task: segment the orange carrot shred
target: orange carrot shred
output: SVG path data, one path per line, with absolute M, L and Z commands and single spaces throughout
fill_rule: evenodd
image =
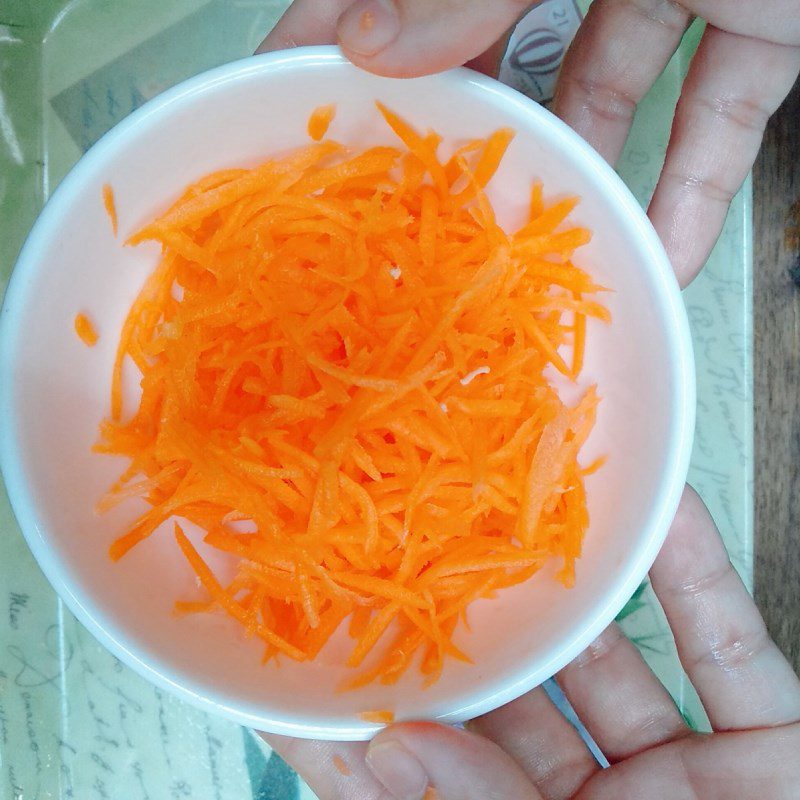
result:
M 529 214 L 529 220 L 532 221 L 541 215 L 543 211 L 543 184 L 539 181 L 537 181 L 532 184 L 530 197 Z
M 242 622 L 246 612 L 237 601 L 224 590 L 187 538 L 180 526 L 175 522 L 174 527 L 175 537 L 181 550 L 193 569 L 203 586 L 214 599 L 233 617 Z M 264 626 L 258 626 L 258 633 L 267 641 L 293 658 L 302 660 L 306 657 L 302 652 L 288 643 Z
M 334 755 L 332 760 L 334 765 L 338 772 L 344 776 L 348 776 L 351 775 L 351 771 L 349 767 L 345 761 L 339 754 Z
M 447 190 L 447 180 L 443 166 L 426 140 L 404 120 L 381 103 L 376 101 L 376 105 L 386 121 L 392 129 L 408 148 L 411 153 L 416 156 L 428 171 L 437 189 L 444 194 Z
M 110 184 L 105 183 L 103 187 L 102 192 L 103 201 L 105 210 L 110 220 L 114 236 L 116 236 L 118 232 L 118 220 L 113 190 Z
M 583 367 L 585 353 L 586 331 L 586 315 L 578 312 L 575 312 L 573 328 L 574 333 L 572 371 L 573 377 L 577 377 L 581 372 Z
M 330 104 L 328 105 L 322 105 L 314 109 L 311 114 L 308 121 L 307 128 L 309 136 L 315 141 L 320 141 L 326 134 L 335 114 L 335 105 Z
M 335 107 L 321 106 L 308 119 L 308 134 L 318 142 L 250 169 L 224 169 L 196 180 L 163 214 L 129 237 L 129 245 L 153 238 L 161 243 L 162 260 L 145 282 L 121 329 L 112 374 L 110 415 L 101 424 L 96 452 L 125 457 L 129 463 L 97 506 L 100 512 L 137 497 L 148 507 L 112 544 L 108 553 L 115 562 L 178 516 L 204 533 L 197 548 L 176 522 L 174 540 L 203 594 L 176 601 L 175 612 L 188 624 L 196 613 L 224 612 L 263 644 L 264 664 L 281 655 L 297 660 L 314 659 L 341 626 L 351 638 L 344 688 L 395 683 L 415 663 L 424 686 L 436 681 L 451 659 L 469 663 L 467 609 L 478 598 L 491 598 L 554 562 L 563 585 L 572 586 L 589 520 L 584 480 L 603 463 L 599 459 L 582 468 L 578 456 L 593 427 L 599 398 L 593 387 L 568 408 L 549 375 L 575 382 L 581 374 L 590 327 L 611 317 L 595 296 L 602 290 L 573 260 L 591 234 L 570 222 L 575 199 L 546 202 L 540 182 L 531 189 L 529 219 L 512 235 L 499 227 L 492 205 L 490 184 L 514 135 L 505 128 L 440 158 L 441 137 L 432 130 L 422 134 L 389 108 L 377 106 L 400 145 L 351 152 L 325 136 Z M 122 406 L 128 363 L 139 372 L 140 395 L 134 408 Z M 234 569 L 232 581 L 222 584 L 201 553 L 214 552 Z M 97 340 L 88 319 L 78 314 L 74 328 L 88 345 Z M 394 719 L 389 711 L 367 711 L 361 719 L 386 724 Z
M 97 331 L 91 322 L 85 314 L 79 312 L 74 319 L 74 328 L 78 336 L 88 347 L 93 347 L 97 342 L 99 338 Z
M 359 715 L 361 719 L 367 722 L 382 724 L 390 724 L 394 722 L 395 716 L 393 712 L 388 710 L 377 710 L 373 711 L 365 711 L 360 713 Z
M 584 476 L 590 475 L 596 472 L 605 464 L 607 460 L 607 456 L 600 456 L 592 461 L 590 464 L 580 470 L 580 474 Z

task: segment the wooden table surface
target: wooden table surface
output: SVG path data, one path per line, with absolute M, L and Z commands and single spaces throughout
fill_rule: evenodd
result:
M 800 80 L 791 95 L 770 122 L 763 147 L 754 170 L 754 302 L 755 460 L 755 598 L 773 638 L 800 673 Z

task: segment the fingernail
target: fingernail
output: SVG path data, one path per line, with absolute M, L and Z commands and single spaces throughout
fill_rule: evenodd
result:
M 399 742 L 395 740 L 386 740 L 370 746 L 367 751 L 366 762 L 372 772 L 392 796 L 398 800 L 423 800 L 428 785 L 427 774 L 418 759 Z
M 338 35 L 340 43 L 346 48 L 360 55 L 373 56 L 396 39 L 400 32 L 401 25 L 397 9 L 392 0 L 357 0 L 340 18 L 338 24 Z

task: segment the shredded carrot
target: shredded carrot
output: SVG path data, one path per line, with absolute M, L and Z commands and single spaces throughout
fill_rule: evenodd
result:
M 122 328 L 113 374 L 110 417 L 102 423 L 96 451 L 126 457 L 130 464 L 97 506 L 101 511 L 135 496 L 150 506 L 111 546 L 115 561 L 178 516 L 203 532 L 192 540 L 176 525 L 175 542 L 197 578 L 202 596 L 177 601 L 178 614 L 224 612 L 264 644 L 264 658 L 313 659 L 343 624 L 354 642 L 346 664 L 355 671 L 347 687 L 394 683 L 417 663 L 426 685 L 436 680 L 449 659 L 470 662 L 468 647 L 453 640 L 464 629 L 468 605 L 527 579 L 555 559 L 561 583 L 571 586 L 589 519 L 583 481 L 601 462 L 582 468 L 577 457 L 593 425 L 599 397 L 591 388 L 573 408 L 565 405 L 548 377 L 552 368 L 571 381 L 581 372 L 590 320 L 609 321 L 608 313 L 595 297 L 600 288 L 572 259 L 590 232 L 569 222 L 575 199 L 548 204 L 539 183 L 532 187 L 528 220 L 514 236 L 500 229 L 485 191 L 514 135 L 506 129 L 466 145 L 442 162 L 438 134 L 420 132 L 380 104 L 379 110 L 401 144 L 353 153 L 329 139 L 248 170 L 224 170 L 197 180 L 166 212 L 129 238 L 129 245 L 150 239 L 161 243 L 163 259 L 145 283 Z M 141 395 L 135 410 L 123 407 L 123 366 L 129 358 L 141 373 Z M 235 579 L 223 586 L 202 554 L 215 552 L 235 566 Z M 323 136 L 328 107 L 313 112 L 308 132 Z M 391 722 L 389 711 L 363 713 L 367 721 Z
M 118 220 L 114 196 L 112 187 L 108 184 L 104 184 L 102 192 L 104 207 L 110 220 L 114 236 L 116 236 L 118 232 Z
M 332 121 L 335 115 L 335 105 L 330 104 L 317 107 L 312 112 L 308 120 L 307 127 L 308 133 L 311 139 L 315 141 L 319 141 L 325 136 Z
M 351 775 L 351 771 L 349 767 L 345 761 L 339 754 L 334 755 L 332 760 L 334 765 L 338 772 L 344 776 L 348 776 Z
M 394 722 L 395 716 L 393 712 L 388 710 L 377 710 L 375 711 L 365 711 L 358 714 L 363 721 L 387 725 Z
M 99 338 L 98 334 L 92 323 L 84 313 L 78 313 L 74 319 L 74 327 L 75 331 L 81 340 L 89 347 L 93 347 L 97 342 Z
M 432 787 L 428 787 L 422 800 L 438 800 L 439 796 L 436 790 Z
M 585 352 L 586 328 L 586 314 L 575 311 L 574 318 L 573 332 L 574 336 L 573 345 L 573 354 L 572 373 L 573 377 L 577 377 L 581 372 L 583 367 Z M 575 293 L 576 300 L 580 298 L 580 293 Z

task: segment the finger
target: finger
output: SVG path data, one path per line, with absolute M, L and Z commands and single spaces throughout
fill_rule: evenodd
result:
M 599 767 L 578 733 L 554 705 L 541 686 L 505 706 L 468 723 L 468 729 L 493 741 L 518 763 L 546 800 L 568 800 Z
M 260 44 L 255 52 L 260 53 L 307 45 L 335 44 L 337 40 L 336 27 L 338 19 L 346 8 L 352 4 L 353 0 L 294 0 L 273 29 Z
M 800 48 L 783 45 L 728 33 L 708 26 L 689 69 L 675 115 L 670 142 L 663 170 L 649 209 L 649 215 L 662 240 L 681 284 L 687 285 L 702 268 L 722 228 L 729 204 L 751 167 L 759 149 L 767 120 L 791 89 L 800 69 Z
M 514 29 L 512 25 L 498 40 L 493 43 L 482 53 L 466 62 L 465 66 L 493 78 L 497 79 L 499 74 L 504 55 L 508 49 L 509 40 Z
M 399 723 L 379 733 L 368 747 L 366 760 L 371 770 L 386 787 L 391 797 L 407 800 L 422 800 L 428 787 L 434 788 L 438 800 L 541 800 L 541 796 L 513 759 L 492 742 L 470 732 L 432 723 Z
M 673 632 L 682 664 L 699 695 L 715 730 L 730 730 L 779 725 L 800 720 L 800 681 L 770 638 L 760 614 L 733 567 L 709 513 L 698 495 L 688 487 L 667 540 L 651 571 L 652 585 L 663 607 Z
M 365 759 L 368 744 L 361 742 L 335 742 L 307 740 L 261 733 L 262 738 L 301 776 L 321 800 L 391 800 L 391 796 L 366 766 Z
M 612 625 L 573 661 L 558 674 L 558 681 L 576 713 L 610 763 L 615 763 L 653 746 L 677 739 L 688 734 L 689 730 L 669 693 L 652 673 L 637 649 L 622 633 L 616 623 Z
M 477 57 L 503 37 L 532 3 L 521 0 L 451 0 L 445 4 L 425 0 L 357 0 L 342 14 L 337 27 L 339 43 L 346 55 L 357 65 L 372 72 L 393 77 L 410 77 L 428 74 L 461 65 Z
M 690 19 L 690 14 L 681 4 L 660 0 L 595 0 L 565 57 L 554 97 L 554 111 L 572 127 L 612 164 L 617 160 L 627 137 L 636 106 L 663 70 L 678 45 Z
M 266 36 L 255 52 L 262 53 L 305 45 L 333 44 L 338 42 L 337 24 L 341 15 L 353 4 L 355 0 L 294 0 L 272 31 Z M 466 66 L 496 79 L 513 27 L 513 23 L 498 39 L 489 43 L 487 48 L 465 62 Z M 436 70 L 425 67 L 428 61 L 424 56 L 422 61 L 408 66 L 419 73 Z M 371 26 L 374 30 L 377 18 L 367 10 L 367 19 L 371 19 Z M 456 66 L 460 64 L 456 54 L 447 66 Z M 380 64 L 373 71 L 380 71 Z M 358 46 L 365 47 L 363 42 Z

